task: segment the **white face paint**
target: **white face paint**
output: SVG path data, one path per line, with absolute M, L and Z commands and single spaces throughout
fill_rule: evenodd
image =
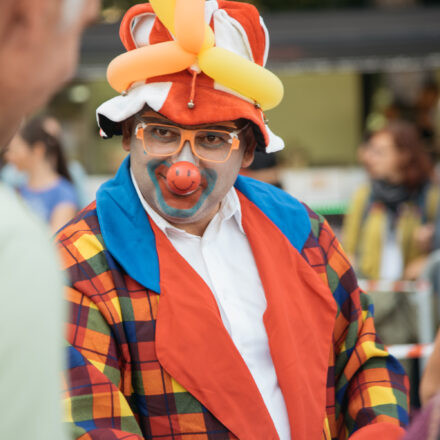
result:
M 86 0 L 63 0 L 61 8 L 60 23 L 60 29 L 64 30 L 77 22 L 81 17 L 84 10 L 86 4 Z

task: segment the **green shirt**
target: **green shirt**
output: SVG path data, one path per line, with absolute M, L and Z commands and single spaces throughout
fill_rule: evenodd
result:
M 48 231 L 25 207 L 13 192 L 0 185 L 0 383 L 0 438 L 11 440 L 64 440 L 66 437 L 62 428 L 60 395 L 61 391 L 61 372 L 63 365 L 63 306 L 62 277 L 55 252 Z

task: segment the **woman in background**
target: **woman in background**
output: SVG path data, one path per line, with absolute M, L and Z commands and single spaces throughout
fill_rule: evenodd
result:
M 77 196 L 69 174 L 59 138 L 53 131 L 52 118 L 38 117 L 25 124 L 11 142 L 6 153 L 6 160 L 12 164 L 19 170 L 27 174 L 28 178 L 27 183 L 19 187 L 18 191 L 31 208 L 35 212 L 47 222 L 54 233 L 74 216 L 78 209 Z
M 343 238 L 345 249 L 353 258 L 353 263 L 359 277 L 375 280 L 417 279 L 422 272 L 430 249 L 424 245 L 419 238 L 421 228 L 431 227 L 436 215 L 439 203 L 439 188 L 431 182 L 433 164 L 415 126 L 408 122 L 396 121 L 390 123 L 380 130 L 372 134 L 362 153 L 363 164 L 369 176 L 369 182 L 356 191 L 344 223 Z M 375 320 L 377 330 L 385 344 L 402 344 L 418 342 L 419 336 L 414 317 L 416 312 L 408 297 L 398 292 L 369 292 L 375 306 Z M 402 363 L 410 378 L 411 386 L 410 402 L 413 407 L 419 407 L 418 391 L 418 372 L 420 367 L 417 360 L 409 361 L 405 359 Z
M 420 225 L 431 224 L 435 218 L 439 202 L 439 189 L 431 183 L 433 165 L 415 126 L 407 122 L 398 121 L 391 123 L 373 134 L 369 140 L 367 149 L 364 153 L 364 162 L 370 177 L 370 182 L 356 192 L 346 217 L 343 232 L 344 248 L 352 256 L 360 276 L 369 279 L 384 279 L 395 280 L 405 278 L 414 278 L 419 274 L 407 273 L 412 264 L 428 252 L 416 238 L 416 232 Z

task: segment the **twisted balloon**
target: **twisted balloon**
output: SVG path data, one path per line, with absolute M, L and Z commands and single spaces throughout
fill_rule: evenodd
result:
M 263 67 L 231 51 L 218 47 L 214 47 L 215 38 L 212 30 L 209 25 L 205 23 L 204 16 L 205 0 L 150 0 L 150 4 L 159 19 L 174 37 L 174 41 L 169 41 L 133 49 L 115 58 L 109 65 L 107 72 L 108 81 L 113 88 L 120 93 L 126 92 L 134 82 L 141 81 L 158 76 L 180 72 L 192 66 L 197 62 L 201 70 L 215 81 L 255 102 L 264 110 L 276 107 L 280 102 L 283 96 L 283 85 L 277 76 Z

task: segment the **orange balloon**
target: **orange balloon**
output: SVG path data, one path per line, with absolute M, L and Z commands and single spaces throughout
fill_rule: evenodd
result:
M 204 18 L 205 0 L 176 0 L 175 9 L 175 20 L 174 27 L 176 39 L 184 50 L 196 54 L 200 51 L 204 42 L 205 34 L 205 22 Z
M 127 90 L 134 82 L 143 81 L 149 78 L 157 76 L 179 72 L 189 67 L 195 63 L 197 55 L 184 51 L 178 43 L 174 41 L 170 41 L 147 46 L 132 50 L 120 55 L 111 61 L 107 70 L 107 78 L 109 83 L 114 89 L 120 93 Z

